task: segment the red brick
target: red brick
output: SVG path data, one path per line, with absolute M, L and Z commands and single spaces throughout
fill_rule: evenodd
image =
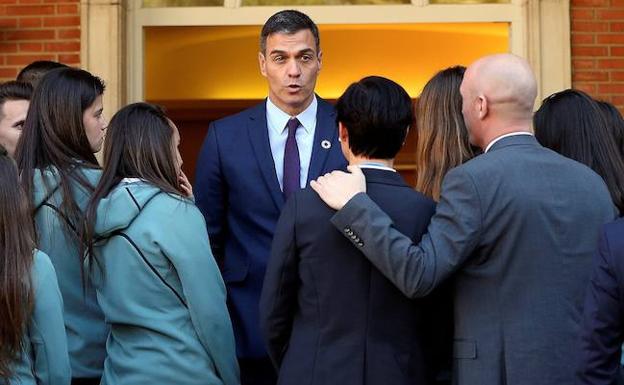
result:
M 600 44 L 624 44 L 624 34 L 601 34 L 597 35 L 597 43 Z
M 17 52 L 18 48 L 18 45 L 15 43 L 0 43 L 0 53 L 13 53 Z
M 572 46 L 572 55 L 576 57 L 585 57 L 590 56 L 588 57 L 607 56 L 608 54 L 608 48 L 605 46 Z
M 611 6 L 614 7 L 624 7 L 624 0 L 611 0 Z
M 595 16 L 594 10 L 590 8 L 576 8 L 571 10 L 571 19 L 574 20 L 593 20 Z
M 595 60 L 579 59 L 573 59 L 572 62 L 572 66 L 574 70 L 591 69 L 597 68 L 596 67 Z
M 610 47 L 610 56 L 624 56 L 624 47 L 618 47 L 612 46 L 614 47 Z
M 593 44 L 595 41 L 595 35 L 593 34 L 587 34 L 573 33 L 571 37 L 572 44 Z
M 8 15 L 34 15 L 53 14 L 55 9 L 54 10 L 54 6 L 50 5 L 32 6 L 34 5 L 19 5 L 15 6 L 7 6 L 6 11 Z
M 65 29 L 63 30 L 58 30 L 57 33 L 59 39 L 79 39 L 80 37 L 80 29 Z
M 596 92 L 596 86 L 592 84 L 582 83 L 578 84 L 574 84 L 573 87 L 574 88 L 585 92 L 591 95 L 594 95 Z
M 60 1 L 58 0 L 43 0 L 44 3 L 57 3 Z M 63 0 L 63 2 L 68 3 L 76 3 L 80 1 L 81 0 Z
M 573 81 L 609 81 L 609 73 L 605 71 L 575 71 L 573 75 Z
M 54 39 L 55 35 L 55 30 L 18 30 L 16 31 L 6 31 L 5 36 L 6 40 L 35 40 L 50 39 Z
M 19 46 L 20 52 L 41 52 L 43 49 L 43 44 L 41 43 L 20 43 Z
M 571 3 L 571 8 L 580 7 L 604 7 L 609 6 L 609 0 L 572 0 Z
M 624 96 L 612 96 L 610 101 L 615 105 L 624 106 Z
M 15 79 L 17 75 L 18 71 L 18 69 L 16 68 L 0 68 L 0 78 L 9 79 Z
M 611 80 L 616 81 L 624 81 L 624 72 L 612 71 L 611 73 L 610 71 L 610 76 Z
M 24 55 L 11 55 L 7 56 L 7 64 L 12 65 L 26 65 L 34 61 L 39 60 L 54 60 L 54 56 L 47 54 L 40 54 L 36 55 L 26 54 Z
M 42 23 L 42 19 L 39 17 L 26 17 L 24 18 L 20 18 L 19 21 L 20 28 L 32 28 L 41 27 Z
M 601 69 L 617 69 L 619 70 L 624 69 L 624 59 L 599 59 L 598 62 L 598 68 Z
M 57 17 L 45 17 L 43 23 L 45 27 L 66 26 L 80 26 L 80 16 L 59 16 Z
M 607 32 L 609 27 L 609 23 L 599 22 L 590 22 L 578 21 L 572 20 L 572 26 L 571 30 L 574 32 Z
M 42 3 L 42 0 L 19 0 L 19 3 L 22 4 L 38 4 Z
M 79 13 L 79 9 L 77 4 L 64 4 L 62 5 L 57 5 L 57 14 L 77 14 Z
M 62 63 L 75 65 L 79 65 L 80 63 L 80 55 L 78 54 L 59 54 L 58 57 L 58 61 Z
M 600 20 L 620 20 L 624 19 L 624 10 L 618 10 L 610 9 L 608 10 L 601 10 L 597 11 L 597 18 Z
M 611 22 L 610 25 L 610 31 L 613 32 L 624 32 L 624 22 Z
M 17 19 L 15 18 L 0 18 L 0 28 L 17 28 Z
M 51 43 L 45 43 L 45 51 L 50 52 L 76 52 L 80 50 L 80 42 L 55 42 Z
M 17 0 L 0 0 L 0 4 L 17 4 Z
M 610 83 L 608 84 L 598 84 L 598 89 L 599 93 L 604 94 L 624 94 L 624 83 Z

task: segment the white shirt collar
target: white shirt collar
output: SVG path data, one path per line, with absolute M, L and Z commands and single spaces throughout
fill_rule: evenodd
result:
M 273 127 L 277 132 L 278 134 L 283 132 L 286 128 L 286 125 L 291 116 L 278 107 L 267 97 L 266 107 L 267 111 L 267 120 L 270 122 L 269 127 Z M 318 103 L 315 96 L 310 104 L 306 109 L 296 116 L 302 126 L 309 135 L 315 128 Z
M 378 163 L 372 162 L 364 162 L 357 165 L 361 169 L 367 168 L 368 169 L 373 169 L 390 171 L 397 172 L 394 168 L 383 165 Z
M 517 131 L 519 132 L 514 132 L 502 135 L 494 139 L 489 143 L 484 152 L 485 153 L 487 153 L 494 144 L 500 140 L 504 138 L 512 136 L 527 135 L 533 136 L 533 134 L 529 132 L 521 131 Z

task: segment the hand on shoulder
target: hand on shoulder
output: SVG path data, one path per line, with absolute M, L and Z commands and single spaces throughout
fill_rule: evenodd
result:
M 338 171 L 334 171 L 326 174 L 311 182 L 310 185 L 313 189 L 327 205 L 334 209 L 339 210 L 350 200 L 357 194 L 361 192 L 366 192 L 366 182 L 365 177 L 361 170 L 358 166 L 348 166 L 349 173 Z

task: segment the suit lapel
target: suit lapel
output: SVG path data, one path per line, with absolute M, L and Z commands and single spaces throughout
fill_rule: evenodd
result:
M 335 117 L 335 112 L 330 104 L 317 97 L 318 102 L 317 121 L 314 138 L 312 153 L 308 172 L 307 183 L 318 177 L 324 168 L 328 156 L 331 150 L 331 146 L 337 145 L 337 133 Z M 324 143 L 330 143 L 330 148 L 324 148 L 321 144 Z
M 270 146 L 266 116 L 266 104 L 262 103 L 254 109 L 250 115 L 249 120 L 247 125 L 248 133 L 257 162 L 265 183 L 278 210 L 281 210 L 284 200 L 275 171 L 275 166 Z

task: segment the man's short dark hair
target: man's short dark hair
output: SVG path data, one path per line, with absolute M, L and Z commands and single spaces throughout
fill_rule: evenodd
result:
M 285 10 L 274 14 L 266 21 L 262 29 L 260 37 L 260 50 L 264 55 L 266 52 L 266 41 L 269 35 L 276 33 L 294 34 L 299 31 L 309 29 L 313 35 L 315 40 L 317 53 L 320 51 L 320 40 L 318 28 L 314 22 L 304 13 L 294 10 Z
M 413 120 L 413 112 L 411 99 L 407 92 L 398 84 L 386 78 L 375 76 L 370 76 L 350 85 L 336 103 L 337 121 L 343 124 L 347 130 L 349 137 L 349 147 L 354 155 L 377 159 L 393 159 L 401 148 L 407 135 L 408 129 Z
M 0 118 L 2 118 L 3 106 L 6 101 L 21 100 L 26 100 L 30 101 L 32 96 L 33 90 L 32 86 L 28 83 L 16 81 L 8 81 L 0 84 Z
M 41 78 L 50 71 L 54 69 L 69 67 L 66 65 L 58 62 L 45 60 L 40 60 L 31 63 L 22 69 L 19 73 L 16 80 L 19 81 L 29 83 L 31 84 L 33 88 L 37 85 Z

